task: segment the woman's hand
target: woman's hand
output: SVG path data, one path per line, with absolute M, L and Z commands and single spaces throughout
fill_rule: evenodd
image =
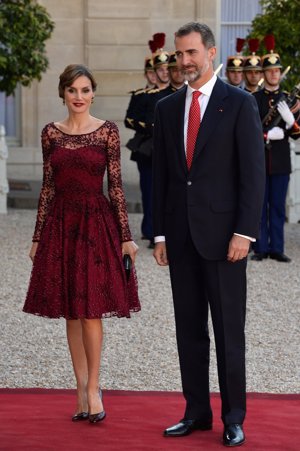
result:
M 131 258 L 133 264 L 135 261 L 136 256 L 138 249 L 138 247 L 134 241 L 129 241 L 127 242 L 123 242 L 122 245 L 122 255 L 128 254 Z
M 34 259 L 38 246 L 39 243 L 37 242 L 33 242 L 32 245 L 31 250 L 30 248 L 29 256 L 33 263 Z

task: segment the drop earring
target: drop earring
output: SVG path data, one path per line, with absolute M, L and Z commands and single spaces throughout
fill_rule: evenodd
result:
M 92 97 L 91 102 L 91 104 L 94 103 L 94 97 Z

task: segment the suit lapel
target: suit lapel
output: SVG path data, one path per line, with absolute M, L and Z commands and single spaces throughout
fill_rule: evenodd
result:
M 182 164 L 186 171 L 187 171 L 186 159 L 185 153 L 184 142 L 184 123 L 185 107 L 186 95 L 187 87 L 185 87 L 182 89 L 177 93 L 179 97 L 178 101 L 176 103 L 177 107 L 176 120 L 176 125 L 178 135 L 177 136 L 177 141 L 179 144 L 179 156 L 181 164 Z M 179 122 L 178 120 L 179 117 Z
M 197 138 L 194 155 L 193 159 L 192 168 L 195 161 L 208 140 L 211 134 L 221 119 L 224 113 L 224 100 L 228 95 L 228 91 L 225 83 L 218 79 L 217 79 L 210 98 L 202 121 L 201 122 Z

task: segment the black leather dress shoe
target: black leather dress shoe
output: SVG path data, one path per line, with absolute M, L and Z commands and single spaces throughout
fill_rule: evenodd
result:
M 268 258 L 268 253 L 254 253 L 250 258 L 251 260 L 256 261 L 262 261 L 264 259 Z
M 231 447 L 238 446 L 242 445 L 245 441 L 245 436 L 243 430 L 243 428 L 241 424 L 229 424 L 224 427 L 223 440 L 223 444 L 226 446 Z
M 198 420 L 187 420 L 183 419 L 177 424 L 166 429 L 163 434 L 166 437 L 179 437 L 188 435 L 195 430 L 201 430 L 203 431 L 212 429 L 212 423 L 210 422 L 204 423 L 206 422 L 201 422 Z
M 272 253 L 269 253 L 270 258 L 276 260 L 280 262 L 287 262 L 285 263 L 291 262 L 291 259 L 284 254 L 282 253 L 270 252 Z
M 75 422 L 80 421 L 87 420 L 89 416 L 88 412 L 81 412 L 76 414 L 72 417 L 72 421 Z

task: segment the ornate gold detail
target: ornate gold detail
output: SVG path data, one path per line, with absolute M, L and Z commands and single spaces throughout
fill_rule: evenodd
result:
M 252 56 L 249 61 L 250 65 L 255 66 L 257 66 L 259 62 L 259 60 L 256 56 Z
M 164 62 L 168 61 L 168 55 L 165 53 L 161 53 L 158 58 L 159 61 Z
M 277 57 L 275 55 L 271 55 L 268 59 L 268 62 L 273 65 L 276 64 L 277 60 Z
M 242 60 L 235 58 L 233 61 L 233 65 L 236 67 L 240 67 L 242 64 Z

